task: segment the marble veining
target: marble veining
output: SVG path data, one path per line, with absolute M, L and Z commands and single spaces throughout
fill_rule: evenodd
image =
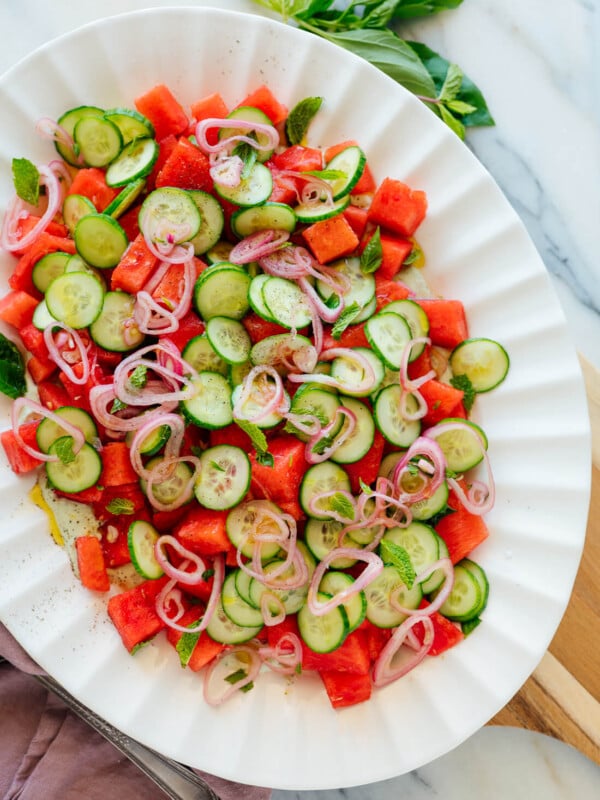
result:
M 489 170 L 524 223 L 544 261 L 562 305 L 575 347 L 600 369 L 600 54 L 600 0 L 465 0 L 460 9 L 403 27 L 402 36 L 421 40 L 458 63 L 483 90 L 496 121 L 496 127 L 468 132 L 468 146 Z M 600 768 L 573 749 L 540 734 L 505 728 L 485 728 L 451 753 L 408 775 L 367 786 L 321 792 L 273 792 L 273 800 L 428 800 L 443 796 L 446 800 L 543 798 L 553 800 L 600 796 Z M 4 33 L 0 59 L 0 73 L 48 40 L 99 17 L 156 6 L 186 5 L 178 0 L 105 0 L 99 5 L 95 0 L 7 1 L 0 3 L 0 29 Z M 215 6 L 259 13 L 261 9 L 249 0 L 198 0 L 192 5 Z M 355 756 L 360 759 L 360 741 Z

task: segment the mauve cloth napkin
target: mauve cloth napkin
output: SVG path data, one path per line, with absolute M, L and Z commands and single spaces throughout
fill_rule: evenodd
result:
M 0 622 L 0 654 L 9 662 L 0 664 L 0 799 L 8 800 L 104 800 L 113 796 L 129 800 L 165 800 L 165 795 L 116 749 L 75 715 L 56 697 L 48 692 L 30 676 L 43 672 Z M 214 776 L 200 773 L 222 800 L 268 800 L 272 790 L 229 782 Z

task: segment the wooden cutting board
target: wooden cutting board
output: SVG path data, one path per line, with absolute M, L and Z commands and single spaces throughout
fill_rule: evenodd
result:
M 592 452 L 593 460 L 591 505 L 583 554 L 569 605 L 551 645 L 537 668 L 515 697 L 491 720 L 490 724 L 520 727 L 546 734 L 573 746 L 600 765 L 600 372 L 580 356 L 588 398 L 592 430 Z

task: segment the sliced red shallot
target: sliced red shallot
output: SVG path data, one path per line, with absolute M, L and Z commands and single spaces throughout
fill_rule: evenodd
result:
M 150 503 L 154 508 L 160 511 L 170 511 L 180 507 L 190 500 L 193 496 L 194 486 L 200 467 L 200 459 L 193 455 L 184 455 L 182 456 L 165 458 L 157 463 L 157 464 L 149 473 L 147 477 L 147 496 Z M 156 482 L 168 479 L 173 472 L 176 466 L 179 462 L 184 462 L 191 463 L 194 468 L 190 477 L 181 490 L 178 496 L 169 503 L 164 503 L 158 499 L 153 491 L 153 487 Z
M 224 650 L 211 661 L 205 672 L 203 690 L 205 702 L 212 706 L 219 706 L 237 692 L 252 683 L 258 675 L 262 664 L 257 648 L 250 645 L 238 645 Z M 241 679 L 232 681 L 232 677 L 239 674 Z
M 396 465 L 392 478 L 393 485 L 400 499 L 412 504 L 431 497 L 443 482 L 446 476 L 446 461 L 440 446 L 436 441 L 425 434 L 416 439 Z M 421 488 L 414 492 L 406 492 L 403 487 L 403 479 L 407 474 L 413 481 L 414 477 L 410 471 L 416 465 L 424 477 Z
M 338 406 L 331 421 L 317 433 L 311 436 L 306 444 L 305 451 L 305 459 L 308 463 L 313 464 L 320 463 L 328 459 L 335 452 L 351 437 L 354 432 L 357 422 L 356 414 L 348 408 L 342 406 Z M 324 447 L 321 453 L 314 452 L 317 445 L 321 440 L 327 437 L 335 430 L 338 423 L 338 418 L 340 415 L 346 418 L 340 432 L 330 445 Z
M 260 604 L 260 608 L 263 618 L 265 626 L 273 626 L 283 622 L 286 616 L 286 611 L 282 600 L 272 591 L 266 590 L 261 594 Z M 273 614 L 273 606 L 278 610 Z
M 196 586 L 203 581 L 206 568 L 204 561 L 197 555 L 184 546 L 173 535 L 163 534 L 157 539 L 154 549 L 156 559 L 167 576 L 185 585 Z M 167 552 L 168 547 L 173 549 L 178 556 L 184 560 L 179 567 L 175 567 L 170 561 Z M 187 569 L 190 565 L 194 567 L 193 572 Z
M 182 626 L 177 623 L 185 611 L 181 603 L 181 591 L 176 589 L 177 581 L 173 579 L 167 582 L 157 597 L 155 604 L 156 613 L 167 627 L 186 633 L 199 633 L 206 629 L 218 605 L 225 573 L 224 560 L 222 556 L 217 556 L 213 563 L 214 574 L 211 592 L 204 614 L 195 626 Z M 175 603 L 177 611 L 174 616 L 168 613 L 168 607 L 171 602 Z
M 268 365 L 259 365 L 252 368 L 243 381 L 241 391 L 234 405 L 233 412 L 234 418 L 246 420 L 254 423 L 258 423 L 275 413 L 284 414 L 288 411 L 289 407 L 284 390 L 283 381 L 276 369 Z M 259 410 L 253 414 L 249 414 L 243 409 L 250 403 L 254 404 Z
M 214 153 L 226 150 L 231 146 L 242 142 L 250 145 L 258 151 L 266 151 L 274 149 L 279 143 L 279 133 L 272 125 L 249 121 L 238 118 L 234 119 L 218 118 L 207 118 L 198 123 L 195 130 L 196 139 L 201 150 L 207 153 Z M 255 138 L 241 134 L 229 136 L 221 139 L 215 144 L 208 143 L 207 134 L 209 130 L 219 130 L 221 129 L 233 129 L 247 131 L 264 137 L 265 141 L 261 143 Z
M 422 661 L 430 650 L 433 643 L 434 631 L 433 624 L 429 616 L 419 615 L 414 615 L 407 618 L 400 626 L 396 628 L 390 639 L 383 648 L 373 667 L 373 684 L 378 687 L 383 687 L 406 675 Z M 403 650 L 403 645 L 408 643 L 408 638 L 413 628 L 416 624 L 422 624 L 424 632 L 422 644 L 416 651 L 409 647 L 410 652 Z M 399 658 L 399 663 L 394 663 L 398 658 L 398 654 L 402 654 Z
M 302 645 L 298 636 L 292 631 L 281 636 L 276 645 L 272 647 L 268 646 L 259 647 L 259 655 L 263 663 L 276 673 L 287 675 L 297 673 L 302 664 Z
M 54 361 L 62 372 L 66 375 L 71 382 L 77 385 L 84 385 L 88 382 L 90 374 L 90 363 L 87 348 L 78 332 L 60 321 L 57 321 L 50 324 L 44 329 L 43 334 L 44 341 L 46 345 L 50 359 Z M 78 361 L 82 366 L 81 374 L 76 374 L 66 359 L 55 340 L 54 335 L 54 331 L 58 328 L 68 333 L 71 340 L 75 344 L 75 349 L 79 357 Z
M 20 397 L 14 400 L 11 410 L 12 431 L 18 444 L 31 456 L 41 461 L 48 462 L 54 462 L 59 460 L 58 455 L 47 454 L 30 446 L 23 438 L 19 430 L 21 422 L 20 417 L 21 412 L 26 409 L 52 421 L 65 431 L 65 436 L 73 437 L 73 452 L 78 454 L 86 440 L 81 429 L 69 422 L 63 417 L 55 413 L 36 401 L 25 397 Z
M 180 415 L 172 413 L 155 415 L 143 421 L 136 431 L 129 448 L 131 464 L 138 475 L 144 479 L 149 479 L 151 471 L 146 469 L 141 452 L 141 446 L 145 439 L 157 430 L 165 426 L 169 427 L 171 433 L 165 447 L 164 454 L 165 458 L 170 458 L 179 454 L 185 429 L 185 422 Z
M 253 261 L 256 261 L 277 251 L 289 240 L 289 232 L 282 230 L 265 229 L 254 232 L 237 243 L 230 252 L 228 259 L 232 264 L 247 264 Z
M 357 393 L 368 393 L 374 388 L 376 380 L 375 374 L 372 366 L 368 360 L 360 353 L 350 348 L 332 348 L 320 353 L 321 360 L 333 360 L 336 358 L 346 358 L 356 363 L 363 372 L 363 376 L 362 381 L 352 388 Z M 335 378 L 329 375 L 319 373 L 315 374 L 291 374 L 287 377 L 290 381 L 299 383 L 306 382 L 318 383 L 343 390 L 345 387 Z
M 89 398 L 94 417 L 107 430 L 118 433 L 125 433 L 136 430 L 143 424 L 151 419 L 172 411 L 177 407 L 177 401 L 169 401 L 161 402 L 157 408 L 127 416 L 122 416 L 118 413 L 113 413 L 107 409 L 114 404 L 117 398 L 114 384 L 101 384 L 91 388 Z
M 383 569 L 383 561 L 379 556 L 372 552 L 356 548 L 347 548 L 342 547 L 331 550 L 317 566 L 311 579 L 308 592 L 307 604 L 311 613 L 317 616 L 321 616 L 346 602 L 350 598 L 361 591 L 379 575 Z M 336 594 L 325 602 L 321 602 L 317 599 L 320 583 L 331 563 L 340 558 L 346 558 L 365 562 L 367 566 L 359 576 L 355 579 L 354 583 Z
M 24 211 L 27 207 L 23 200 L 16 194 L 10 202 L 4 218 L 0 235 L 0 243 L 2 248 L 9 252 L 14 252 L 25 248 L 35 241 L 60 210 L 62 201 L 62 191 L 59 180 L 53 170 L 46 166 L 38 167 L 40 185 L 46 187 L 47 201 L 46 209 L 32 229 L 26 234 L 18 238 L 18 224 Z

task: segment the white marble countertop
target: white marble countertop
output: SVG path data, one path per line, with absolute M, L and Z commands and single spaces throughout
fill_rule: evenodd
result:
M 600 369 L 600 66 L 597 44 L 600 40 L 600 0 L 465 0 L 460 9 L 412 24 L 402 35 L 421 41 L 458 63 L 484 92 L 497 126 L 468 132 L 467 143 L 495 178 L 527 228 L 550 273 L 577 350 Z M 363 800 L 390 800 L 401 796 L 407 800 L 423 800 L 443 794 L 449 800 L 544 797 L 548 800 L 600 796 L 600 769 L 572 749 L 540 735 L 511 729 L 487 729 L 477 734 L 452 753 L 409 775 L 366 787 L 324 792 L 275 792 L 272 800 Z M 51 0 L 4 0 L 0 5 L 0 30 L 4 31 L 0 59 L 0 73 L 46 41 L 100 17 L 153 6 L 212 5 L 260 13 L 260 7 L 248 0 L 217 0 L 202 2 L 135 0 Z

